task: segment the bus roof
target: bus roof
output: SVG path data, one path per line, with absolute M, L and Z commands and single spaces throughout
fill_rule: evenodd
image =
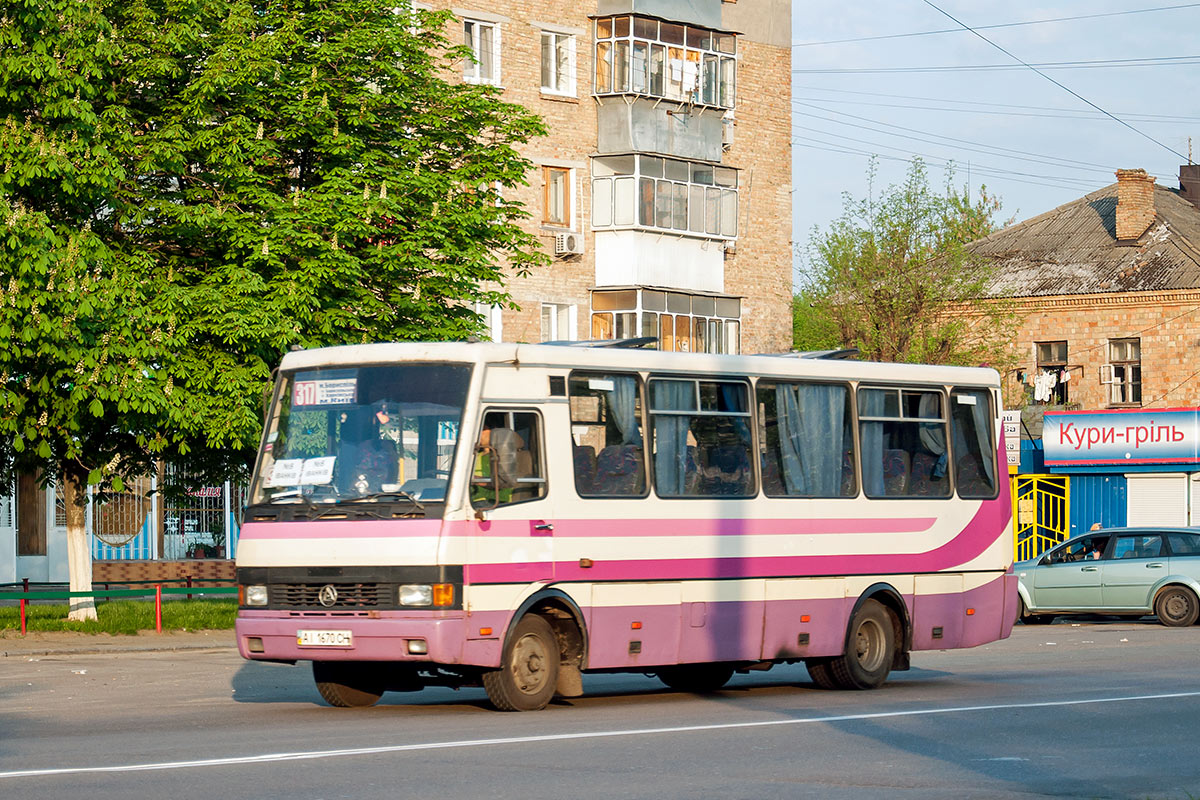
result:
M 742 374 L 769 377 L 801 377 L 843 380 L 892 381 L 999 386 L 999 376 L 995 369 L 799 357 L 801 354 L 735 355 L 671 352 L 638 348 L 564 346 L 560 345 L 477 342 L 396 342 L 341 346 L 289 352 L 283 358 L 280 369 L 287 371 L 360 365 L 380 365 L 411 361 L 426 361 L 573 369 L 639 370 L 698 375 Z

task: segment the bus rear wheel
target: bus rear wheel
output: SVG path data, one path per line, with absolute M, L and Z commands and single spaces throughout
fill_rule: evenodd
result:
M 384 691 L 384 683 L 377 669 L 372 666 L 353 662 L 326 662 L 314 661 L 312 665 L 314 678 L 318 691 L 323 699 L 334 707 L 364 707 L 374 705 L 381 697 Z
M 806 666 L 815 683 L 820 687 L 861 690 L 877 688 L 885 682 L 895 656 L 895 629 L 890 612 L 876 600 L 868 599 L 861 604 L 852 617 L 849 625 L 846 652 L 837 657 L 810 660 Z
M 734 668 L 719 664 L 685 664 L 662 668 L 657 672 L 657 676 L 666 686 L 677 691 L 700 694 L 715 692 L 724 686 L 732 678 Z
M 552 698 L 556 689 L 560 660 L 560 654 L 555 633 L 544 617 L 531 614 L 522 618 L 513 631 L 505 648 L 499 669 L 486 672 L 482 675 L 482 681 L 489 699 L 499 711 L 530 711 L 543 709 Z

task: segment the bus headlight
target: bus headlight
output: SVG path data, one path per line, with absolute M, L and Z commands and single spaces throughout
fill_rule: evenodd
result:
M 247 606 L 266 606 L 268 603 L 268 594 L 266 585 L 248 585 L 244 587 L 244 604 Z
M 433 602 L 433 589 L 431 585 L 425 584 L 408 584 L 399 586 L 399 603 L 403 606 L 430 606 Z

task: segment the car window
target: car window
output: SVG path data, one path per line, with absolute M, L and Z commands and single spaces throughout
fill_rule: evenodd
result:
M 1167 537 L 1172 554 L 1177 556 L 1200 555 L 1200 535 L 1187 533 L 1168 533 Z
M 1112 558 L 1117 559 L 1144 558 L 1152 558 L 1159 557 L 1162 553 L 1162 537 L 1158 534 L 1140 534 L 1129 536 L 1119 536 L 1114 547 Z
M 1080 538 L 1067 543 L 1056 550 L 1050 552 L 1042 563 L 1049 564 L 1065 563 L 1089 560 L 1097 560 L 1101 558 L 1110 538 L 1110 535 L 1094 535 Z

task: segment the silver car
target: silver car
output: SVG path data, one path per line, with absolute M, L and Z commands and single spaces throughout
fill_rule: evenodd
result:
M 1155 613 L 1161 623 L 1168 626 L 1189 626 L 1195 623 L 1200 613 L 1200 529 L 1139 527 L 1098 530 L 1073 538 L 1035 558 L 1015 564 L 1019 587 L 1021 620 L 1027 624 L 1045 624 L 1062 614 L 1087 613 L 1139 616 Z

